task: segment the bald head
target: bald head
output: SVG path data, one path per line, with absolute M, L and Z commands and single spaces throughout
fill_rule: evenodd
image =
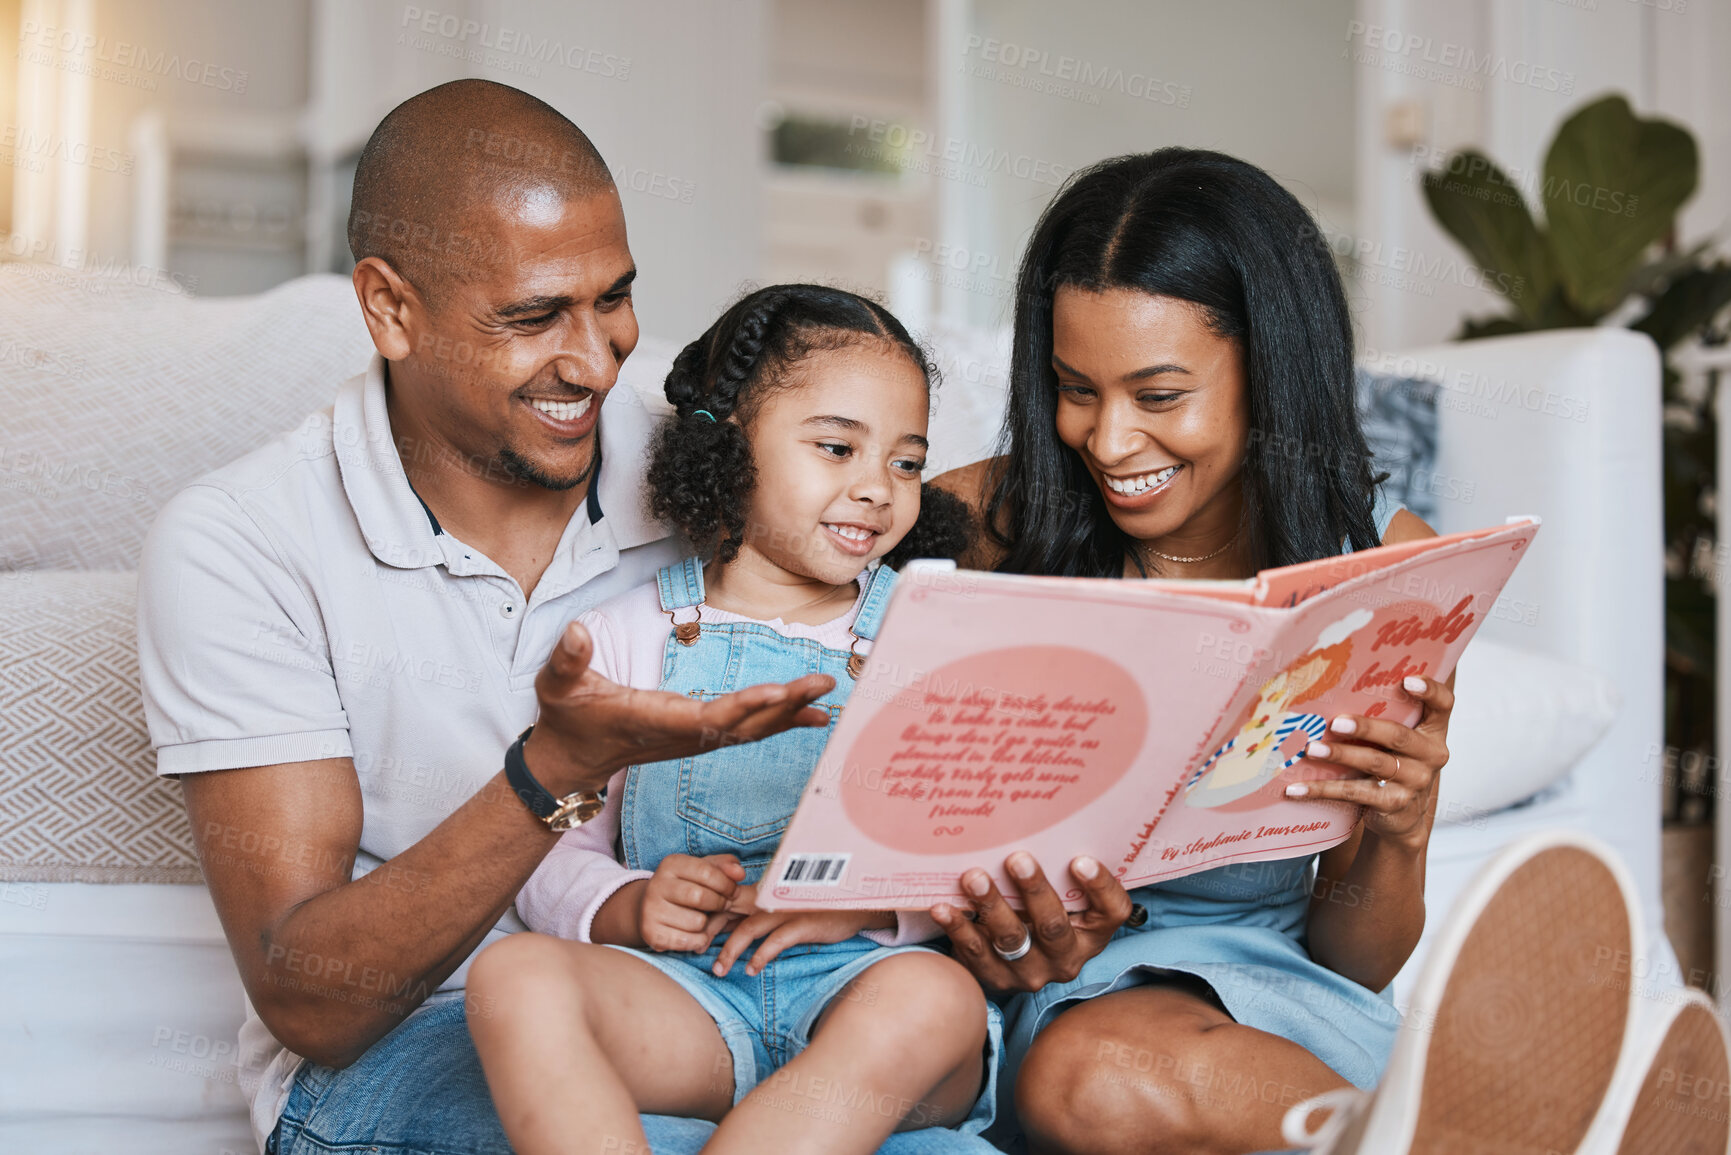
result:
M 550 105 L 520 90 L 490 81 L 466 78 L 436 87 L 403 102 L 383 119 L 362 151 L 356 173 L 346 236 L 355 259 L 380 258 L 426 297 L 437 297 L 447 278 L 472 279 L 499 262 L 517 260 L 506 221 L 545 213 L 565 201 L 610 192 L 615 186 L 602 158 L 583 132 Z

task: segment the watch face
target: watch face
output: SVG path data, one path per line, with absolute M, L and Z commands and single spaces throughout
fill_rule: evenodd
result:
M 546 821 L 550 829 L 557 831 L 568 831 L 584 824 L 598 816 L 604 808 L 605 802 L 600 794 L 589 792 L 580 792 L 561 798 L 559 807 Z

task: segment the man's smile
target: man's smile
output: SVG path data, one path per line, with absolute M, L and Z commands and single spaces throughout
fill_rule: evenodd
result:
M 595 392 L 589 391 L 577 398 L 548 398 L 530 397 L 521 399 L 548 431 L 563 439 L 572 439 L 584 437 L 594 428 L 599 409 Z

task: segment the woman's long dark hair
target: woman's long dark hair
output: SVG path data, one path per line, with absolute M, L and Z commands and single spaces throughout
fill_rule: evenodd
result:
M 988 476 L 985 530 L 1005 551 L 1000 571 L 1076 576 L 1121 576 L 1127 559 L 1142 568 L 1140 553 L 1112 520 L 1095 482 L 1077 454 L 1058 439 L 1056 376 L 1052 368 L 1054 293 L 1065 286 L 1092 292 L 1120 288 L 1183 299 L 1202 307 L 1214 332 L 1238 340 L 1244 361 L 1250 434 L 1241 476 L 1246 534 L 1256 569 L 1292 564 L 1379 544 L 1372 515 L 1374 481 L 1354 402 L 1353 338 L 1342 285 L 1321 232 L 1297 200 L 1254 165 L 1216 152 L 1169 148 L 1110 159 L 1074 174 L 1039 219 L 1019 272 L 1008 405 L 997 464 Z

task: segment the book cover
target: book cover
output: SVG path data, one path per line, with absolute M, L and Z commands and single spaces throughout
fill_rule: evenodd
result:
M 921 909 L 941 901 L 961 902 L 958 875 L 973 866 L 988 869 L 1009 896 L 1002 859 L 1019 848 L 1036 855 L 1071 909 L 1085 905 L 1080 890 L 1063 888 L 1063 866 L 1080 853 L 1095 856 L 1129 888 L 1226 864 L 1313 854 L 1345 840 L 1356 824 L 1357 807 L 1341 802 L 1288 800 L 1287 784 L 1341 773 L 1301 755 L 1337 713 L 1380 716 L 1411 725 L 1421 710 L 1399 687 L 1408 674 L 1445 680 L 1539 528 L 1537 518 L 1512 518 L 1506 526 L 1393 545 L 1266 572 L 1239 583 L 1055 578 L 956 570 L 944 563 L 914 563 L 899 578 L 882 630 L 760 887 L 758 902 L 766 909 Z

